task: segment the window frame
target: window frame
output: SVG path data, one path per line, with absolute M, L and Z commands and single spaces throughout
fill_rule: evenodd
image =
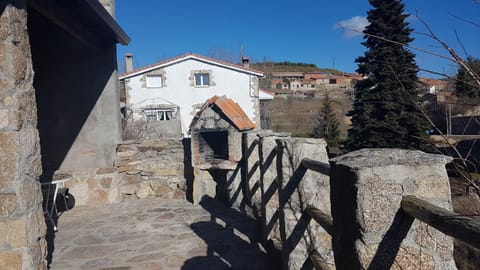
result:
M 150 108 L 148 109 L 144 109 L 144 115 L 146 120 L 149 121 L 168 121 L 175 120 L 175 115 L 176 111 L 172 109 L 163 108 L 161 109 L 156 109 Z M 153 117 L 156 119 L 149 119 L 149 117 Z M 165 119 L 168 118 L 170 119 Z
M 195 72 L 194 75 L 193 81 L 194 87 L 199 88 L 211 87 L 211 77 L 209 72 Z M 200 80 L 200 84 L 197 84 L 197 76 L 199 76 Z M 208 81 L 207 84 L 205 84 L 204 79 L 206 77 Z
M 153 89 L 162 88 L 164 85 L 164 79 L 163 75 L 159 74 L 150 74 L 145 76 L 145 87 L 148 89 Z M 149 78 L 160 78 L 160 85 L 157 84 L 153 86 L 149 85 Z M 151 80 L 150 83 L 153 83 Z

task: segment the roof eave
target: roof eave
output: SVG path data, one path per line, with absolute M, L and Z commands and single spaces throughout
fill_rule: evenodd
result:
M 199 61 L 208 62 L 212 64 L 221 66 L 221 67 L 233 70 L 240 72 L 247 73 L 260 77 L 264 77 L 264 74 L 262 73 L 242 68 L 224 64 L 200 57 L 194 54 L 186 54 L 188 55 L 181 56 L 177 58 L 172 59 L 171 61 L 167 61 L 153 66 L 126 74 L 120 75 L 119 78 L 120 80 L 125 79 L 132 77 L 166 66 L 175 64 L 183 61 L 189 59 L 194 59 Z
M 112 32 L 117 42 L 123 45 L 128 45 L 131 40 L 130 38 L 115 20 L 107 11 L 103 5 L 97 0 L 84 0 L 85 2 L 90 8 L 108 27 Z

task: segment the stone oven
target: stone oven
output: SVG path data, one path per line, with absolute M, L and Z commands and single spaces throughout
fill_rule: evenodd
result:
M 255 126 L 238 104 L 232 100 L 224 96 L 213 96 L 204 103 L 193 119 L 190 125 L 192 162 L 195 172 L 195 177 L 193 191 L 194 202 L 198 202 L 203 195 L 209 195 L 223 199 L 226 195 L 226 178 L 228 171 L 237 170 L 242 157 L 242 133 L 255 128 Z
M 192 143 L 192 158 L 193 166 L 202 170 L 213 169 L 235 169 L 241 158 L 241 140 L 242 132 L 254 129 L 255 126 L 238 104 L 232 100 L 224 96 L 220 97 L 214 96 L 205 102 L 192 121 L 190 127 L 190 131 Z

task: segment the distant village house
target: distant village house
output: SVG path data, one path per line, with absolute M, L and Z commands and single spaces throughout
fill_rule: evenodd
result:
M 188 136 L 188 125 L 203 103 L 209 98 L 215 95 L 224 95 L 237 102 L 250 118 L 259 126 L 260 121 L 259 108 L 259 78 L 263 76 L 262 72 L 249 68 L 248 59 L 244 58 L 243 65 L 237 65 L 221 61 L 196 54 L 190 53 L 156 63 L 152 65 L 133 70 L 133 55 L 126 55 L 126 73 L 119 77 L 124 92 L 125 102 L 123 112 L 128 121 L 145 121 L 157 124 L 157 130 L 169 129 L 178 131 L 178 135 Z M 167 122 L 176 123 L 167 127 Z

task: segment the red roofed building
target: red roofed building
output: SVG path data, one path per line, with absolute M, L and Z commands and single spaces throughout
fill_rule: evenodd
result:
M 259 105 L 259 77 L 263 76 L 262 72 L 250 69 L 247 62 L 242 66 L 221 61 L 196 54 L 189 53 L 134 70 L 130 70 L 133 66 L 132 55 L 127 55 L 127 73 L 120 76 L 120 81 L 124 88 L 125 94 L 125 106 L 124 111 L 126 116 L 132 116 L 129 120 L 137 121 L 141 120 L 156 124 L 166 124 L 164 130 L 179 130 L 179 134 L 187 135 L 188 125 L 206 99 L 215 95 L 221 96 L 226 95 L 232 98 L 241 105 L 246 114 L 251 119 L 258 125 L 260 124 Z M 156 125 L 160 128 L 161 133 L 161 125 Z M 177 126 L 169 125 L 173 123 Z

